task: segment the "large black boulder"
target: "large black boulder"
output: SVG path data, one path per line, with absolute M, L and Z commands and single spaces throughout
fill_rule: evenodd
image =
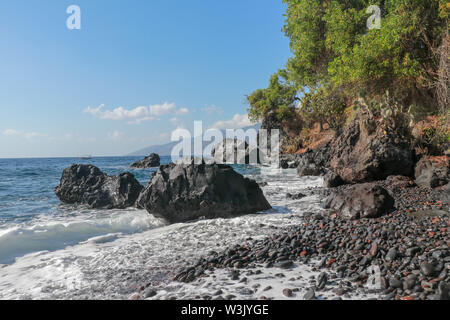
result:
M 73 165 L 63 170 L 59 186 L 55 187 L 55 193 L 62 202 L 70 204 L 81 204 L 90 206 L 92 208 L 104 208 L 108 209 L 117 208 L 121 209 L 133 206 L 143 188 L 131 173 L 123 173 L 116 176 L 109 176 L 104 173 L 97 167 L 90 165 Z
M 375 183 L 366 183 L 360 184 L 346 186 L 332 190 L 331 194 L 325 201 L 325 208 L 336 211 L 342 218 L 354 220 L 364 218 L 377 218 L 392 211 L 394 209 L 395 201 L 388 192 L 388 191 Z
M 383 119 L 376 119 L 361 111 L 355 118 L 332 143 L 330 150 L 330 163 L 329 168 L 346 182 L 351 184 L 383 180 L 392 175 L 412 176 L 414 161 L 414 156 L 411 142 L 412 140 L 406 129 L 400 127 L 396 128 L 386 128 Z
M 148 168 L 159 167 L 160 165 L 160 158 L 158 154 L 154 153 L 151 154 L 142 160 L 136 162 L 131 165 L 132 168 L 139 168 L 143 169 Z
M 300 160 L 299 158 L 298 164 L 297 171 L 300 176 L 319 176 L 325 173 L 328 165 L 330 156 L 329 153 L 329 145 L 315 150 L 309 149 L 304 153 L 302 154 Z
M 249 214 L 270 209 L 270 205 L 265 198 L 258 184 L 253 180 L 246 178 L 236 172 L 229 165 L 213 164 L 170 164 L 161 166 L 138 199 L 138 206 L 145 209 L 151 214 L 159 218 L 163 218 L 171 223 L 186 222 L 204 217 L 208 219 L 217 218 L 226 218 Z

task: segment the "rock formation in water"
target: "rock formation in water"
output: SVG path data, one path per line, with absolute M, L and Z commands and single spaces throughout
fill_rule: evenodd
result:
M 90 165 L 72 165 L 71 167 L 64 169 L 59 186 L 55 187 L 55 193 L 62 202 L 70 204 L 82 204 L 90 206 L 92 208 L 104 208 L 108 209 L 117 208 L 121 209 L 133 206 L 143 188 L 131 173 L 125 173 L 115 176 L 109 176 L 104 173 L 97 167 Z
M 267 210 L 271 208 L 259 186 L 255 181 L 244 177 L 233 170 L 230 166 L 217 164 L 171 164 L 161 166 L 138 199 L 138 206 L 143 208 L 156 217 L 163 218 L 172 223 L 183 222 L 198 219 L 204 217 L 208 219 L 215 218 L 226 218 L 255 213 Z
M 160 158 L 158 154 L 154 153 L 151 154 L 142 160 L 136 162 L 131 165 L 132 168 L 139 168 L 143 169 L 148 168 L 159 167 L 160 165 Z

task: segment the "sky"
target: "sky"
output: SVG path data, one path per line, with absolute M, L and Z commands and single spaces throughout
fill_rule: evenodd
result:
M 67 157 L 84 155 L 105 156 L 124 155 L 145 147 L 170 142 L 171 132 L 178 128 L 192 130 L 195 120 L 203 121 L 204 128 L 215 127 L 220 129 L 250 126 L 246 113 L 245 96 L 256 89 L 266 87 L 271 74 L 282 68 L 290 55 L 289 42 L 282 32 L 285 7 L 281 0 L 176 0 L 70 0 L 50 0 L 40 1 L 18 0 L 5 0 L 0 2 L 0 158 L 33 157 Z M 69 29 L 66 22 L 72 14 L 66 11 L 71 4 L 80 7 L 80 29 Z

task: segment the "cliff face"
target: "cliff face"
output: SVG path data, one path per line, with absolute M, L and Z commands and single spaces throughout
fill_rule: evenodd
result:
M 300 135 L 302 128 L 301 120 L 296 119 L 292 119 L 289 121 L 281 121 L 276 118 L 276 116 L 272 116 L 265 118 L 262 122 L 261 129 L 268 129 L 268 141 L 270 142 L 270 130 L 273 129 L 278 129 L 280 136 L 280 149 L 281 153 L 296 153 L 296 151 L 302 147 L 301 139 Z M 268 146 L 270 149 L 270 144 L 269 142 Z
M 359 183 L 386 179 L 389 175 L 396 175 L 411 176 L 414 164 L 414 157 L 411 136 L 404 134 L 403 129 L 399 127 L 393 128 L 388 131 L 384 124 L 383 119 L 377 119 L 370 117 L 369 113 L 359 112 L 355 118 L 332 143 L 330 152 L 331 156 L 330 165 L 331 170 L 340 176 L 346 183 Z
M 326 124 L 322 126 L 318 123 L 314 124 L 311 128 L 305 126 L 303 121 L 298 116 L 288 121 L 281 121 L 273 116 L 263 119 L 261 128 L 266 129 L 270 132 L 271 129 L 279 129 L 280 135 L 280 150 L 282 154 L 301 154 L 305 152 L 309 149 L 316 149 L 324 147 L 332 141 L 336 134 L 334 130 L 330 129 L 328 125 Z

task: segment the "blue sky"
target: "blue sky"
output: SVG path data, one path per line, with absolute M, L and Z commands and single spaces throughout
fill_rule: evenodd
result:
M 247 124 L 245 96 L 258 88 L 266 87 L 270 75 L 283 66 L 290 54 L 288 40 L 282 33 L 284 7 L 281 0 L 233 0 L 221 1 L 199 0 L 131 0 L 127 1 L 81 0 L 47 0 L 43 1 L 7 0 L 0 2 L 0 157 L 42 157 L 77 156 L 86 154 L 110 156 L 126 154 L 141 148 L 170 141 L 170 133 L 178 127 L 192 129 L 194 120 L 203 120 L 205 127 L 213 126 L 222 127 L 241 126 Z M 67 9 L 71 4 L 81 7 L 81 30 L 70 30 L 66 27 Z

